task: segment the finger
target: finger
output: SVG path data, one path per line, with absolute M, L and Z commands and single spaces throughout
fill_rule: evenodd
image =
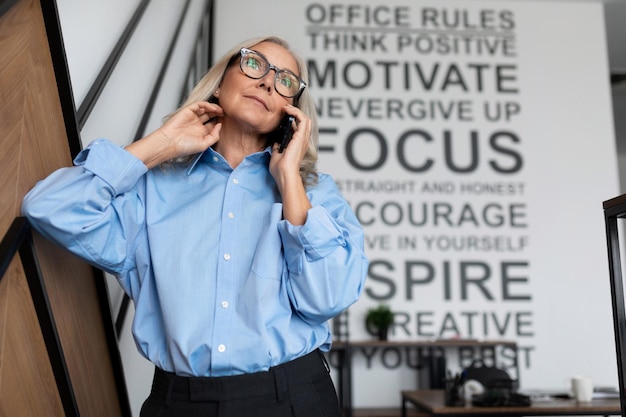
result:
M 198 116 L 199 119 L 202 124 L 206 124 L 211 118 L 211 115 L 207 113 L 205 113 Z
M 296 125 L 294 131 L 298 129 L 301 125 L 306 124 L 310 125 L 310 120 L 304 112 L 300 109 L 290 104 L 286 104 L 284 108 L 285 112 L 295 117 L 295 121 Z
M 193 107 L 197 113 L 197 114 L 208 113 L 223 114 L 223 110 L 218 104 L 214 103 L 210 103 L 206 101 L 200 101 L 195 103 L 191 106 L 196 106 L 198 107 Z
M 224 112 L 220 106 L 216 104 L 204 102 L 198 102 L 198 109 L 196 110 L 196 114 L 202 123 L 204 124 L 221 116 L 223 116 Z
M 222 124 L 223 123 L 217 123 L 211 130 L 207 135 L 205 135 L 203 139 L 206 140 L 211 141 L 211 145 L 212 144 L 216 142 L 220 139 L 220 135 Z
M 306 118 L 303 119 L 305 120 L 300 120 L 297 124 L 296 128 L 294 130 L 294 135 L 297 131 L 297 133 L 302 135 L 306 138 L 310 137 L 311 131 L 311 123 L 310 119 Z
M 304 111 L 303 113 L 301 109 L 290 104 L 286 104 L 283 109 L 285 112 L 296 117 L 296 119 L 299 119 L 304 116 Z

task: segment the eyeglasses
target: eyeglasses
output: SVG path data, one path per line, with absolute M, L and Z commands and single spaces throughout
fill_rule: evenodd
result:
M 266 57 L 260 53 L 246 48 L 241 48 L 240 53 L 240 69 L 245 75 L 253 79 L 260 79 L 266 76 L 270 70 L 275 70 L 274 87 L 277 93 L 287 98 L 299 96 L 306 86 L 306 83 L 298 76 L 294 73 L 288 70 L 279 68 L 269 63 Z

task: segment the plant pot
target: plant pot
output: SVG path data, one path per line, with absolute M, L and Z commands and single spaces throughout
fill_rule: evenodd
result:
M 385 328 L 380 328 L 377 330 L 378 338 L 381 341 L 387 341 L 388 339 L 388 332 L 389 328 L 387 327 L 383 327 Z

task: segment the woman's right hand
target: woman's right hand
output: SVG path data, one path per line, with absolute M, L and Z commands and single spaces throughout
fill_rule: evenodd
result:
M 212 103 L 200 101 L 182 108 L 171 116 L 162 126 L 145 137 L 125 147 L 130 152 L 142 161 L 149 169 L 171 159 L 194 154 L 205 150 L 218 141 L 221 127 L 220 118 L 225 114 L 219 105 Z

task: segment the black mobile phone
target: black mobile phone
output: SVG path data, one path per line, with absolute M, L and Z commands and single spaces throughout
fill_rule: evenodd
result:
M 286 114 L 282 119 L 277 129 L 273 133 L 273 143 L 279 143 L 279 151 L 281 154 L 290 141 L 293 134 L 293 130 L 292 125 L 295 119 L 293 115 Z

